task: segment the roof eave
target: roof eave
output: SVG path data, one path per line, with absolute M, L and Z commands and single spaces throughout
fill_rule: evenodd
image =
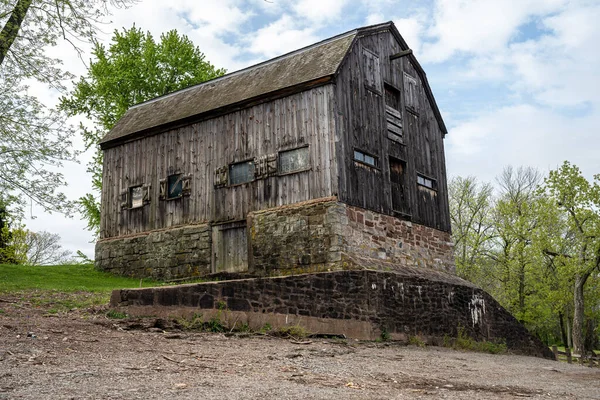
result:
M 274 100 L 331 83 L 335 74 L 329 74 L 302 83 L 259 95 L 236 103 L 230 104 L 185 118 L 145 129 L 146 130 L 137 131 L 112 139 L 103 138 L 99 143 L 102 150 L 104 150 L 145 137 L 152 136 L 166 131 L 213 118 L 242 109 Z

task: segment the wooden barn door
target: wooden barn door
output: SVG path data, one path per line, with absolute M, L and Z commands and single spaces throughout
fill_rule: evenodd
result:
M 215 226 L 212 231 L 213 264 L 213 272 L 243 272 L 248 270 L 248 253 L 247 230 L 245 221 L 231 223 Z
M 410 204 L 408 196 L 408 191 L 406 185 L 406 162 L 392 157 L 389 158 L 390 173 L 392 204 L 393 210 L 402 214 L 410 215 Z

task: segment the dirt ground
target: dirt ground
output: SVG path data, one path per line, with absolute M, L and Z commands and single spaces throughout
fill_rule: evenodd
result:
M 105 308 L 77 310 L 57 315 L 23 302 L 0 296 L 0 399 L 339 399 L 512 399 L 516 398 L 551 399 L 600 399 L 600 368 L 590 368 L 523 356 L 482 354 L 435 347 L 420 348 L 392 343 L 377 343 L 335 339 L 283 339 L 264 335 L 182 332 L 149 319 L 133 321 L 108 319 Z

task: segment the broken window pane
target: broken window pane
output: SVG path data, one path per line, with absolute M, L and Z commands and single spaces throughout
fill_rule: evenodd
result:
M 168 185 L 167 198 L 169 199 L 181 197 L 182 193 L 182 180 L 183 174 L 176 174 L 168 176 Z
M 239 163 L 230 165 L 229 170 L 229 181 L 230 185 L 234 185 L 252 181 L 254 178 L 254 161 L 246 161 Z
M 297 171 L 306 170 L 309 166 L 309 158 L 308 147 L 304 147 L 296 149 L 287 151 L 283 151 L 279 153 L 279 173 L 282 174 L 289 173 Z
M 369 155 L 358 150 L 354 150 L 354 160 L 367 164 L 371 166 L 376 167 L 378 163 L 378 161 L 376 157 Z
M 137 186 L 135 187 L 131 187 L 130 190 L 131 208 L 135 208 L 142 207 L 143 205 L 143 190 L 142 186 Z
M 434 190 L 436 189 L 436 181 L 434 180 L 421 175 L 417 175 L 417 182 L 418 184 Z

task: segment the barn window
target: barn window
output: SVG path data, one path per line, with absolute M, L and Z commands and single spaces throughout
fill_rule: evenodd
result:
M 172 199 L 181 197 L 183 192 L 183 186 L 182 182 L 183 176 L 182 174 L 174 174 L 168 176 L 167 183 L 167 194 L 166 199 Z
M 354 160 L 371 166 L 376 167 L 378 166 L 378 161 L 377 157 L 367 154 L 359 150 L 354 149 Z
M 363 49 L 363 65 L 365 85 L 367 88 L 381 94 L 381 72 L 379 58 L 376 54 L 366 49 Z
M 387 131 L 387 136 L 389 139 L 399 143 L 403 143 L 403 131 L 402 116 L 399 110 L 400 108 L 400 91 L 390 85 L 385 84 L 385 99 Z
M 138 208 L 143 206 L 143 196 L 144 198 L 143 192 L 143 188 L 140 184 L 140 186 L 131 187 L 130 190 L 130 208 Z
M 253 160 L 237 163 L 229 165 L 229 184 L 232 185 L 242 184 L 243 183 L 252 181 L 254 178 L 254 164 Z
M 417 183 L 422 186 L 435 190 L 437 189 L 437 183 L 435 179 L 429 178 L 418 173 L 417 178 Z
M 384 84 L 385 94 L 385 102 L 387 107 L 390 107 L 396 110 L 400 110 L 400 91 L 394 87 L 386 83 Z
M 418 83 L 417 79 L 410 75 L 404 72 L 404 90 L 405 104 L 408 109 L 413 112 L 418 113 L 419 111 L 419 90 Z
M 284 151 L 279 152 L 279 174 L 285 174 L 303 171 L 309 168 L 309 156 L 308 147 L 306 146 L 300 148 Z

